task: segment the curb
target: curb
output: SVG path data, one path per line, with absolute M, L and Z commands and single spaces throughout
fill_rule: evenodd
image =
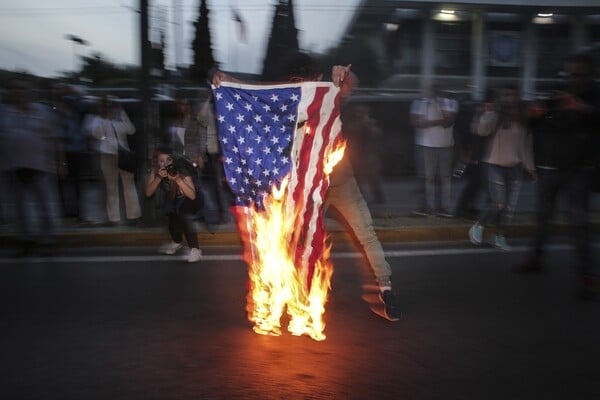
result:
M 88 229 L 75 229 L 58 233 L 57 240 L 60 246 L 65 247 L 142 246 L 157 246 L 168 240 L 168 235 L 166 231 L 158 228 L 136 229 L 127 228 L 99 229 L 90 228 Z M 381 243 L 390 243 L 440 241 L 467 241 L 470 224 L 461 224 L 429 226 L 375 227 L 377 235 Z M 205 231 L 198 232 L 198 238 L 201 245 L 206 246 L 236 246 L 242 244 L 238 232 L 229 229 L 212 233 Z M 532 236 L 535 232 L 535 225 L 531 224 L 512 225 L 506 234 L 510 238 L 525 237 Z M 329 237 L 332 243 L 355 243 L 353 236 L 343 229 L 338 227 L 328 230 Z M 0 248 L 11 248 L 17 245 L 15 237 L 5 232 L 0 234 L 1 243 Z M 554 224 L 552 228 L 552 234 L 569 234 L 571 230 L 568 224 Z M 592 224 L 592 232 L 600 232 L 600 224 Z

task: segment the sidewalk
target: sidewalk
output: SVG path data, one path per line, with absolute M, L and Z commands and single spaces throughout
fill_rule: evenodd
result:
M 411 212 L 418 208 L 418 181 L 405 179 L 384 182 L 386 204 L 370 205 L 376 231 L 381 242 L 404 242 L 468 240 L 468 230 L 473 222 L 459 218 L 449 218 L 412 216 Z M 164 226 L 141 227 L 119 226 L 115 227 L 93 226 L 81 227 L 67 220 L 62 220 L 57 239 L 60 245 L 65 247 L 80 246 L 157 246 L 169 238 Z M 523 188 L 515 216 L 508 233 L 509 238 L 532 236 L 535 228 L 534 217 L 534 201 L 535 187 L 530 183 L 526 183 Z M 202 223 L 198 223 L 198 233 L 201 246 L 220 245 L 238 245 L 240 240 L 233 221 L 219 226 L 215 233 L 208 232 Z M 325 221 L 327 230 L 333 242 L 352 240 L 342 225 L 328 216 Z M 12 247 L 14 243 L 14 226 L 10 224 L 0 225 L 0 247 Z M 591 220 L 594 232 L 600 232 L 600 196 L 595 194 L 592 199 L 592 207 Z M 569 229 L 567 216 L 562 205 L 561 210 L 555 218 L 554 227 L 557 233 L 568 233 Z M 453 187 L 454 196 L 460 193 L 461 183 L 456 181 Z

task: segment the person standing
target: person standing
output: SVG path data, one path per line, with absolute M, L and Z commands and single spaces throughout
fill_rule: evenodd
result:
M 33 195 L 39 204 L 40 230 L 40 238 L 39 243 L 45 246 L 54 246 L 56 242 L 57 214 L 56 210 L 57 174 L 63 168 L 65 163 L 57 114 L 52 111 L 48 106 L 32 101 L 30 84 L 22 81 L 15 81 L 10 84 L 7 102 L 0 115 L 0 170 L 8 173 L 13 186 L 17 216 L 16 221 L 21 255 L 27 255 L 33 242 L 32 231 L 28 209 Z
M 227 223 L 229 220 L 229 208 L 231 205 L 231 200 L 228 188 L 226 187 L 223 168 L 221 150 L 220 150 L 214 112 L 214 104 L 212 100 L 212 96 L 209 96 L 202 104 L 196 117 L 201 128 L 200 133 L 200 153 L 203 158 L 203 164 L 208 176 L 208 182 L 209 192 L 213 199 L 219 216 L 219 223 Z
M 196 164 L 199 169 L 204 166 L 203 151 L 203 147 L 201 137 L 201 127 L 196 118 L 192 118 L 191 106 L 189 100 L 179 97 L 174 102 L 175 110 L 174 117 L 171 121 L 168 127 L 168 141 L 167 145 L 171 148 L 174 156 L 184 156 Z
M 344 157 L 335 167 L 330 177 L 330 183 L 324 203 L 324 209 L 331 207 L 336 209 L 344 218 L 363 248 L 367 259 L 375 276 L 378 287 L 378 294 L 384 308 L 384 318 L 396 322 L 401 316 L 397 298 L 392 287 L 392 271 L 386 259 L 380 242 L 373 227 L 372 217 L 366 202 L 359 189 L 348 157 Z M 301 52 L 294 52 L 283 62 L 282 77 L 287 82 L 320 81 L 324 75 L 317 69 L 315 60 L 308 54 Z M 340 89 L 340 94 L 344 99 L 349 95 L 358 83 L 358 79 L 351 71 L 351 66 L 334 65 L 331 71 L 332 83 Z M 216 71 L 212 79 L 213 85 L 218 87 L 223 80 L 232 81 L 236 81 L 220 71 Z M 302 122 L 298 128 L 302 129 Z M 301 131 L 296 134 L 305 134 Z
M 535 177 L 530 143 L 531 139 L 523 115 L 518 92 L 515 87 L 506 87 L 501 91 L 499 105 L 487 103 L 477 125 L 477 135 L 488 137 L 488 148 L 483 159 L 486 165 L 489 196 L 489 202 L 487 208 L 482 211 L 477 222 L 469 229 L 469 237 L 472 243 L 478 245 L 482 244 L 485 227 L 496 220 L 496 232 L 492 240 L 492 245 L 503 250 L 511 250 L 506 238 L 506 230 L 516 207 L 522 182 L 522 169 L 526 170 L 531 176 Z
M 108 98 L 104 98 L 101 105 L 100 113 L 91 122 L 89 127 L 91 136 L 95 138 L 94 144 L 100 155 L 100 167 L 105 182 L 106 192 L 106 210 L 109 224 L 114 225 L 119 224 L 121 220 L 119 193 L 119 177 L 122 183 L 126 217 L 132 224 L 138 223 L 141 217 L 141 211 L 134 173 L 119 168 L 118 155 L 119 146 L 129 150 L 127 136 L 135 134 L 135 128 L 123 108 L 116 102 Z
M 413 103 L 411 107 L 411 115 L 410 120 L 416 131 L 417 145 L 422 146 L 425 183 L 425 194 L 426 208 L 419 211 L 421 215 L 437 215 L 445 217 L 452 217 L 450 202 L 451 198 L 451 183 L 454 145 L 453 126 L 458 109 L 458 102 L 442 95 L 440 88 L 437 84 L 433 84 L 428 89 L 424 98 Z M 436 177 L 440 179 L 440 186 L 439 201 L 441 207 L 438 211 L 436 194 L 437 190 Z
M 515 270 L 523 272 L 539 271 L 543 269 L 546 242 L 549 234 L 549 225 L 555 210 L 558 197 L 561 193 L 567 195 L 569 217 L 575 241 L 580 280 L 581 296 L 585 299 L 592 299 L 596 293 L 596 271 L 594 267 L 589 212 L 594 165 L 598 168 L 600 160 L 600 136 L 598 131 L 600 124 L 600 87 L 594 80 L 594 62 L 590 55 L 584 54 L 576 54 L 567 58 L 565 68 L 567 76 L 566 87 L 555 92 L 548 102 L 535 104 L 530 110 L 533 122 L 535 160 L 538 176 L 537 211 L 536 220 L 537 224 L 533 253 Z

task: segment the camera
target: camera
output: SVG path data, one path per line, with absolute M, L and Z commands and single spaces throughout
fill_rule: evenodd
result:
M 176 165 L 172 164 L 170 164 L 165 168 L 167 173 L 167 174 L 173 177 L 179 174 L 179 170 Z

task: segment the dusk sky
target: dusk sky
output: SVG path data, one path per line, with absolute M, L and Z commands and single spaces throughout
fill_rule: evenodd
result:
M 109 61 L 121 64 L 139 64 L 139 14 L 135 11 L 139 6 L 138 0 L 56 0 L 45 2 L 37 0 L 1 0 L 0 5 L 0 69 L 25 70 L 38 75 L 51 77 L 80 66 L 78 55 L 91 55 L 98 52 Z M 214 54 L 224 70 L 247 72 L 260 72 L 274 11 L 274 7 L 278 0 L 207 0 Z M 293 0 L 301 49 L 319 52 L 338 43 L 357 5 L 362 0 Z M 190 48 L 194 33 L 193 24 L 197 16 L 200 0 L 150 0 L 151 27 L 158 28 L 161 24 L 165 27 L 167 40 L 167 67 L 172 68 L 175 63 L 174 31 L 176 19 L 173 12 L 174 4 L 180 4 L 183 27 L 183 64 L 190 64 L 192 56 Z M 246 25 L 246 42 L 240 38 L 238 27 L 232 18 L 232 9 L 237 9 Z M 89 42 L 88 46 L 75 45 L 64 37 L 68 34 L 75 35 Z

